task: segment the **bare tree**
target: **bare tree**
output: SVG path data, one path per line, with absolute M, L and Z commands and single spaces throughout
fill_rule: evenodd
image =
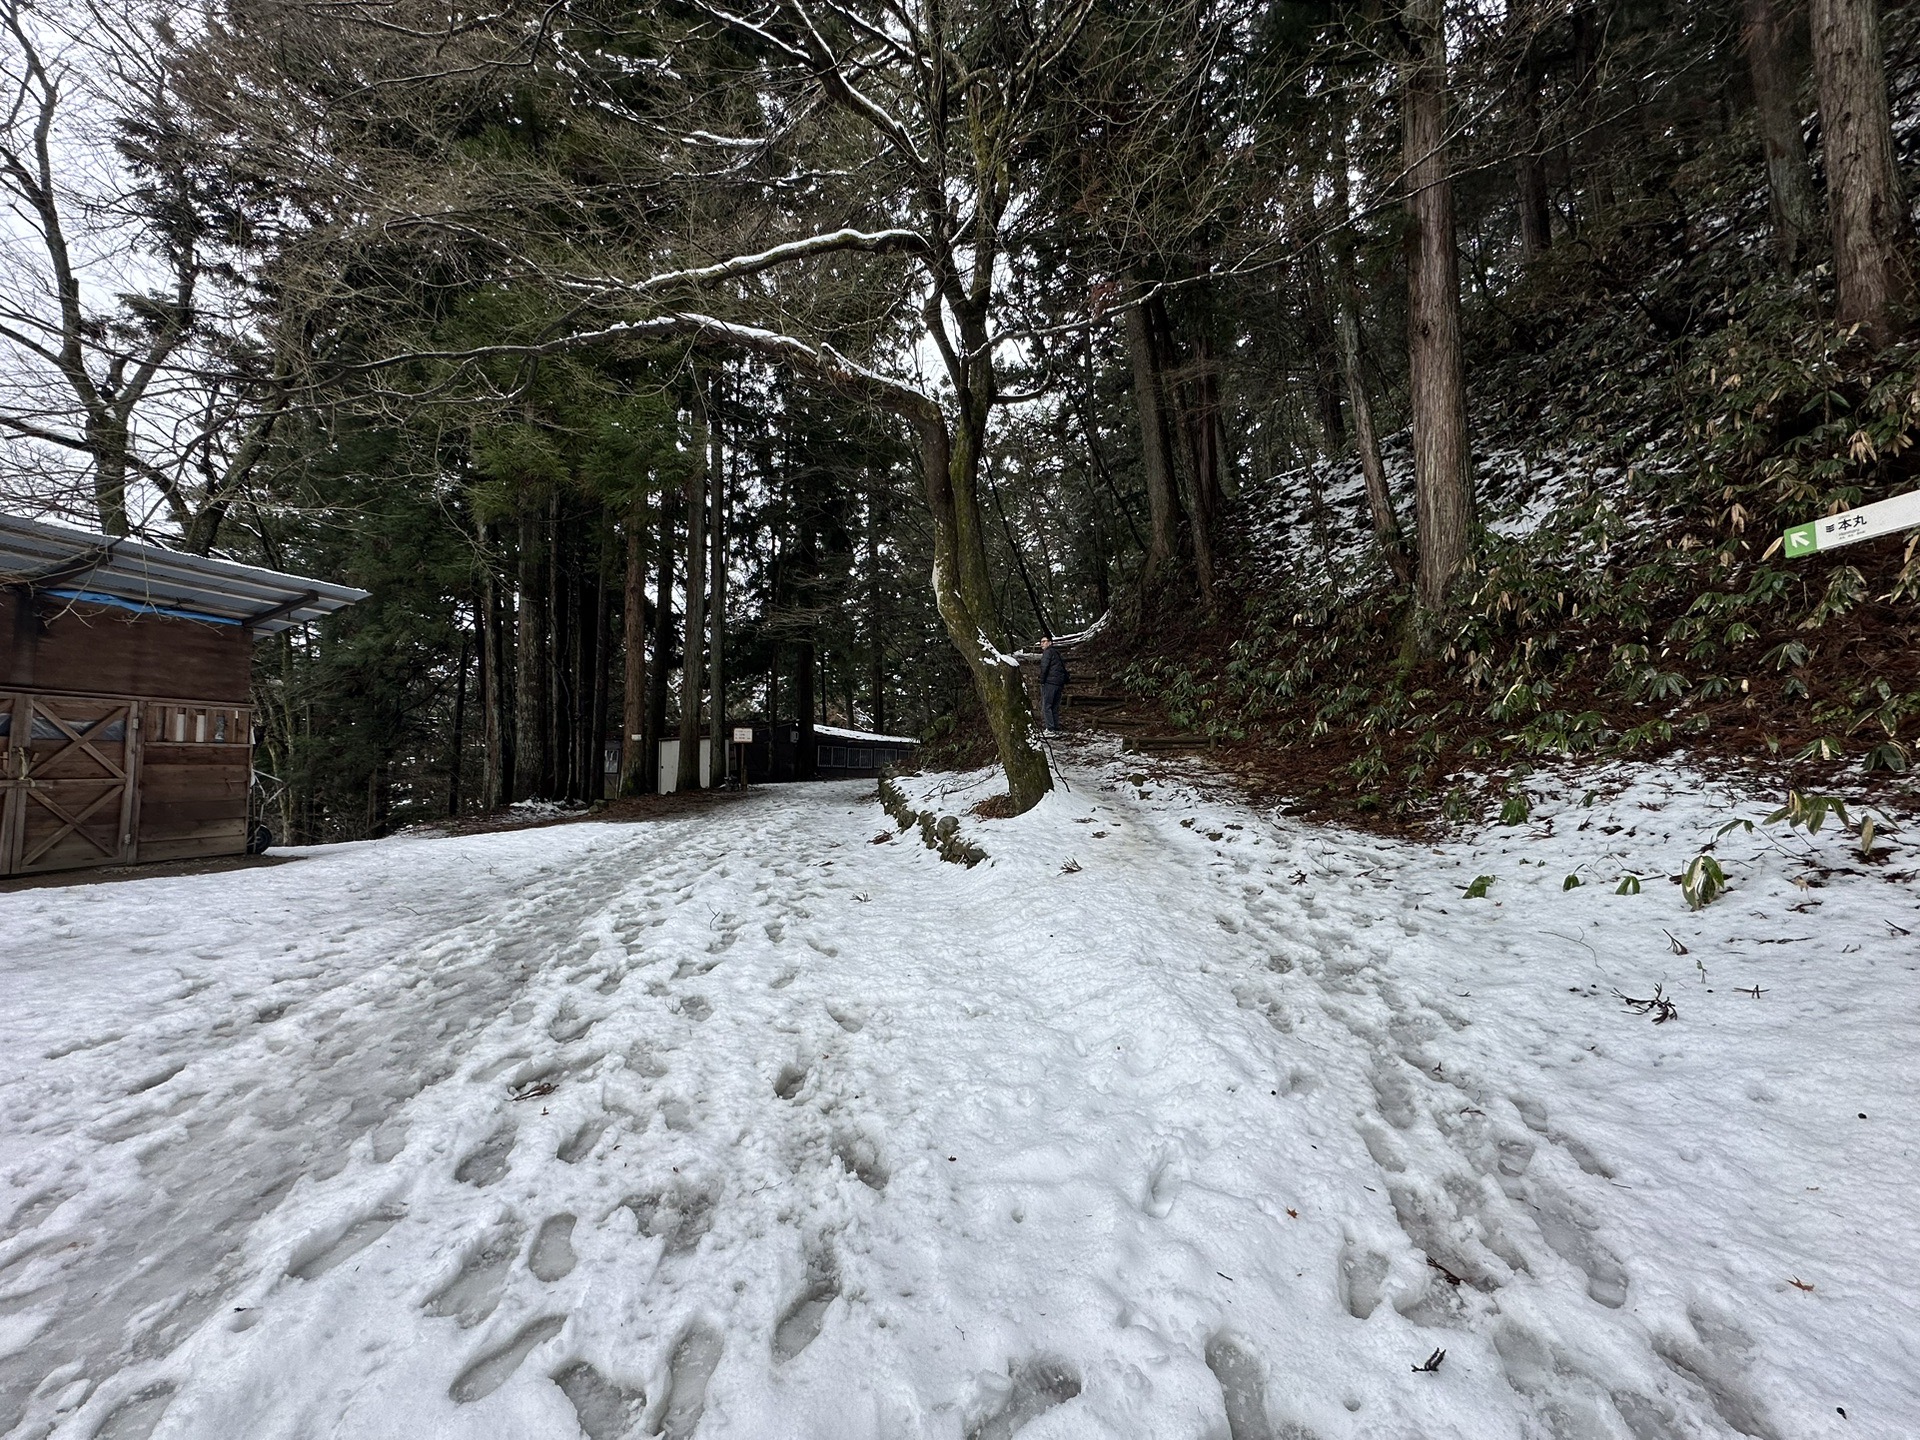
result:
M 91 32 L 62 40 L 20 0 L 0 0 L 0 21 L 10 42 L 0 73 L 7 90 L 0 122 L 0 186 L 22 235 L 0 302 L 0 340 L 10 361 L 0 392 L 0 429 L 64 484 L 83 478 L 94 517 L 105 534 L 126 535 L 145 519 L 130 501 L 130 490 L 156 494 L 179 541 L 196 554 L 209 551 L 232 504 L 263 457 L 285 404 L 286 388 L 223 320 L 205 228 L 192 177 L 170 131 L 170 102 L 164 73 L 144 60 L 136 31 L 95 10 Z M 116 144 L 131 173 L 129 188 L 105 198 L 84 196 L 61 180 L 99 139 L 66 134 L 65 116 L 79 101 L 87 67 L 106 73 L 126 110 L 117 118 Z

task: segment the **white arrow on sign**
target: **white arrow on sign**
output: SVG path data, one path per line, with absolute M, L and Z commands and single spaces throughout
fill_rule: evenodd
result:
M 1793 527 L 1782 535 L 1783 552 L 1787 558 L 1796 558 L 1885 535 L 1920 525 L 1920 491 L 1913 492 Z

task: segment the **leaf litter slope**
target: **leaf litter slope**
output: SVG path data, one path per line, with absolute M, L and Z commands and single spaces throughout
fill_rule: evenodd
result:
M 857 786 L 785 788 L 701 819 L 339 847 L 271 872 L 6 896 L 10 992 L 0 1204 L 0 1423 L 17 1435 L 702 1436 L 1692 1436 L 1913 1433 L 1920 1411 L 1901 1374 L 1916 1331 L 1910 1226 L 1915 1061 L 1898 1036 L 1915 999 L 1910 892 L 1862 873 L 1805 892 L 1808 861 L 1754 842 L 1725 898 L 1695 915 L 1665 883 L 1727 810 L 1691 785 L 1641 781 L 1593 804 L 1542 789 L 1529 824 L 1435 850 L 1273 821 L 1173 783 L 1137 788 L 1094 752 L 1037 812 L 984 827 L 993 862 L 966 871 L 899 837 Z M 1665 981 L 1682 1018 L 1655 1028 L 1611 998 Z M 1574 868 L 1650 876 L 1641 896 L 1560 886 Z M 948 776 L 938 808 L 959 814 L 975 796 Z

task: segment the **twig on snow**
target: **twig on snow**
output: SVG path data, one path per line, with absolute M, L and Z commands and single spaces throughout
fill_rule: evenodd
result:
M 1654 1024 L 1662 1024 L 1680 1017 L 1677 1006 L 1665 996 L 1663 985 L 1657 983 L 1652 998 L 1640 999 L 1628 996 L 1616 988 L 1612 992 L 1631 1012 L 1639 1014 L 1652 1014 Z

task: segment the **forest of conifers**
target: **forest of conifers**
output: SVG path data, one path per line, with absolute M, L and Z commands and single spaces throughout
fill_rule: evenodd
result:
M 1911 488 L 1920 406 L 1911 183 L 1920 155 L 1920 12 L 1875 0 L 691 0 L 627 7 L 598 0 L 230 0 L 119 8 L 108 0 L 6 0 L 0 177 L 9 205 L 0 296 L 0 498 L 11 508 L 364 586 L 368 602 L 260 648 L 255 690 L 277 828 L 296 839 L 348 838 L 523 799 L 587 801 L 652 787 L 653 743 L 761 716 L 991 744 L 1019 809 L 1050 786 L 1015 651 L 1106 617 L 1104 664 L 1168 724 L 1222 743 L 1303 754 L 1360 809 L 1446 809 L 1458 774 L 1558 755 L 1710 743 L 1904 773 L 1920 564 L 1894 539 L 1792 568 L 1772 544 L 1783 525 Z

